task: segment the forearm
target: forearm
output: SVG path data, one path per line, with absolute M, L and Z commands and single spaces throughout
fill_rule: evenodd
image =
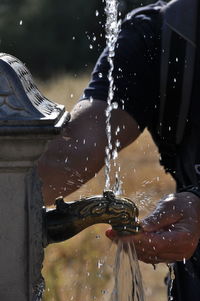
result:
M 60 195 L 66 196 L 71 193 L 77 189 L 95 175 L 95 174 L 103 165 L 104 161 L 103 154 L 100 158 L 100 154 L 96 155 L 96 148 L 93 144 L 89 150 L 89 145 L 84 144 L 77 146 L 77 142 L 72 137 L 66 142 L 64 137 L 59 137 L 49 145 L 49 149 L 41 159 L 38 166 L 39 174 L 42 180 L 43 184 L 43 194 L 45 203 L 49 205 L 53 203 L 56 197 Z M 91 156 L 91 151 L 94 153 Z
M 51 205 L 57 196 L 61 195 L 65 197 L 77 189 L 91 178 L 100 170 L 104 163 L 106 139 L 105 131 L 100 130 L 99 128 L 95 129 L 95 122 L 93 122 L 94 116 L 88 116 L 88 120 L 82 120 L 84 116 L 77 116 L 76 112 L 72 111 L 72 118 L 63 131 L 62 135 L 50 143 L 48 149 L 39 162 L 38 167 L 39 174 L 43 183 L 43 196 L 46 204 Z M 90 123 L 93 125 L 90 127 Z M 96 124 L 97 128 L 98 124 Z

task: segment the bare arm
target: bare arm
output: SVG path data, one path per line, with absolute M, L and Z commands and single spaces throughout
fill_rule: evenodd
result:
M 71 121 L 68 123 L 63 131 L 62 135 L 50 143 L 48 150 L 40 160 L 38 166 L 39 174 L 43 182 L 43 192 L 45 203 L 49 205 L 53 203 L 54 199 L 59 195 L 67 196 L 69 194 L 74 191 L 90 179 L 101 169 L 104 164 L 105 152 L 105 148 L 107 144 L 106 130 L 106 122 L 105 111 L 107 104 L 103 101 L 95 100 L 92 102 L 85 100 L 78 103 L 71 112 Z M 121 143 L 120 150 L 132 142 L 139 136 L 140 132 L 137 124 L 131 116 L 126 112 L 120 109 L 112 111 L 111 123 L 113 136 L 118 126 L 120 130 L 117 137 Z

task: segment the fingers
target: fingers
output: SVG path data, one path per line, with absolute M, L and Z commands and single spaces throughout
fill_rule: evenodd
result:
M 116 240 L 118 236 L 116 230 L 115 232 L 112 228 L 108 228 L 110 229 L 107 229 L 105 233 L 108 238 L 112 240 Z
M 146 233 L 136 236 L 132 236 L 132 242 L 134 242 L 137 253 L 139 259 L 147 263 L 169 262 L 182 261 L 184 258 L 187 259 L 191 257 L 195 249 L 195 246 L 190 245 L 189 240 L 186 233 L 180 233 L 175 231 L 173 232 L 167 232 L 152 234 L 146 232 Z
M 155 232 L 161 230 L 159 229 L 164 229 L 178 222 L 182 217 L 182 216 L 181 212 L 177 210 L 176 206 L 175 206 L 172 201 L 171 203 L 166 200 L 158 204 L 157 208 L 147 217 L 141 222 L 142 227 L 144 231 L 149 232 Z
M 170 195 L 160 201 L 157 206 L 154 212 L 144 219 L 141 224 L 143 231 L 135 235 L 120 236 L 120 234 L 113 230 L 109 229 L 106 233 L 107 237 L 116 242 L 119 240 L 125 244 L 133 242 L 139 259 L 147 263 L 153 263 L 164 262 L 168 263 L 188 259 L 193 255 L 198 243 L 200 235 L 200 203 L 190 195 L 186 194 L 180 194 L 178 195 Z
M 162 262 L 170 263 L 172 262 L 185 260 L 190 258 L 193 254 L 196 248 L 198 241 L 195 244 L 188 232 L 181 232 L 174 230 L 170 232 L 166 231 L 159 233 L 151 233 L 145 232 L 134 235 L 119 236 L 117 232 L 109 228 L 106 232 L 107 237 L 111 239 L 116 243 L 119 239 L 125 244 L 134 243 L 138 258 L 140 260 L 144 262 L 154 264 Z
M 147 232 L 156 232 L 162 229 L 165 229 L 176 223 L 180 220 L 180 217 L 176 215 L 171 215 L 163 213 L 157 213 L 157 212 L 153 214 L 144 219 L 141 223 L 141 225 L 144 231 Z

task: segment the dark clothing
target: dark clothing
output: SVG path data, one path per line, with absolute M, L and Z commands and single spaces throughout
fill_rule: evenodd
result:
M 157 5 L 150 5 L 145 8 L 134 10 L 129 14 L 123 23 L 121 29 L 116 46 L 114 62 L 115 69 L 113 73 L 115 89 L 113 101 L 118 102 L 119 106 L 126 110 L 130 114 L 134 117 L 142 130 L 151 125 L 154 118 L 153 115 L 156 115 L 155 108 L 159 102 L 159 80 L 160 58 L 160 39 L 161 23 L 160 8 L 165 4 L 160 0 Z M 109 83 L 107 78 L 109 66 L 107 59 L 108 50 L 106 48 L 97 62 L 93 72 L 91 81 L 88 87 L 85 89 L 83 98 L 87 98 L 91 97 L 107 101 Z
M 190 119 L 190 123 L 187 126 L 182 143 L 169 153 L 158 134 L 158 125 L 160 98 L 159 96 L 160 86 L 161 41 L 162 23 L 162 16 L 163 10 L 166 5 L 165 1 L 158 1 L 157 3 L 141 8 L 132 11 L 123 22 L 116 46 L 116 50 L 114 60 L 114 97 L 113 102 L 117 102 L 121 108 L 125 110 L 136 120 L 142 131 L 147 127 L 161 154 L 161 162 L 164 166 L 166 171 L 169 171 L 176 181 L 178 191 L 190 185 L 195 186 L 200 186 L 200 127 L 198 119 Z M 176 264 L 176 279 L 174 282 L 173 292 L 175 301 L 200 301 L 200 252 L 197 250 L 194 256 L 184 264 L 180 262 Z M 109 83 L 107 78 L 109 67 L 107 59 L 107 49 L 105 49 L 96 64 L 89 86 L 85 89 L 83 99 L 93 98 L 107 101 Z

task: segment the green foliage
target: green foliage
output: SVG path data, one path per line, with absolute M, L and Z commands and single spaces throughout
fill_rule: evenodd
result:
M 87 0 L 86 2 L 81 0 L 15 0 L 2 0 L 0 6 L 0 51 L 10 53 L 16 56 L 26 63 L 34 74 L 41 77 L 48 77 L 53 73 L 63 71 L 86 71 L 88 66 L 92 65 L 105 45 L 104 32 L 105 17 L 104 10 L 105 3 L 98 0 Z M 154 0 L 143 0 L 142 3 L 138 0 L 120 0 L 120 9 L 123 14 L 137 6 L 144 5 Z

